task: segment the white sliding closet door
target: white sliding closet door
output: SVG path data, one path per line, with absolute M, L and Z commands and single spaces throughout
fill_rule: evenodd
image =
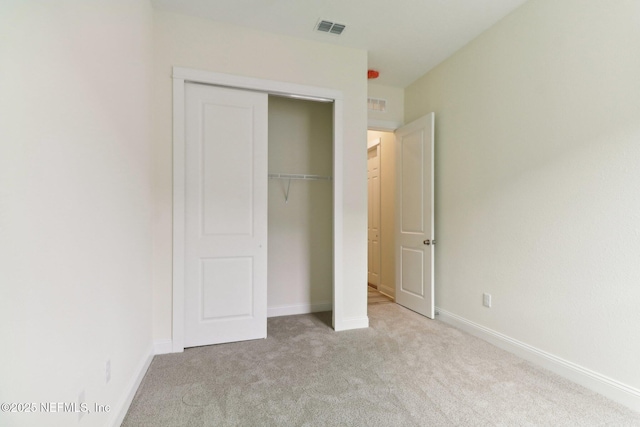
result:
M 266 338 L 267 288 L 267 118 L 268 94 L 188 83 L 185 94 L 186 185 L 185 216 L 185 325 L 184 346 L 189 347 L 262 338 Z

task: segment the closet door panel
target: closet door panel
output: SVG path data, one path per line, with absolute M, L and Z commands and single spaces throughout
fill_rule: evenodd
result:
M 267 237 L 267 94 L 196 84 L 186 84 L 186 141 L 185 312 L 185 347 L 255 339 L 266 337 Z

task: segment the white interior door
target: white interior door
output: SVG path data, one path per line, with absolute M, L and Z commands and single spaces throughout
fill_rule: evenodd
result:
M 434 318 L 434 169 L 434 112 L 396 130 L 396 286 L 396 302 L 429 318 Z
M 380 215 L 381 211 L 380 200 L 380 144 L 368 149 L 368 160 L 367 164 L 368 174 L 368 268 L 368 283 L 378 287 L 380 282 Z
M 185 318 L 184 345 L 188 347 L 261 338 L 266 338 L 267 244 L 267 142 L 268 138 L 267 117 L 267 94 L 196 84 L 186 84 L 185 93 L 186 192 L 185 197 Z

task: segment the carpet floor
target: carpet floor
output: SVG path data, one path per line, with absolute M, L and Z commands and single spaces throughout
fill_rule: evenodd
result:
M 640 426 L 640 414 L 633 411 L 442 322 L 426 319 L 396 304 L 377 304 L 369 306 L 370 328 L 336 333 L 330 327 L 331 313 L 269 318 L 267 339 L 186 349 L 184 353 L 163 355 L 155 357 L 131 405 L 122 426 L 537 426 Z

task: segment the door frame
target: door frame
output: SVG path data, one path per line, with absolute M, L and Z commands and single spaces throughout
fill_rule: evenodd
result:
M 343 155 L 344 114 L 343 97 L 341 91 L 297 84 L 179 67 L 173 67 L 172 77 L 173 81 L 173 245 L 172 352 L 184 352 L 184 335 L 185 285 L 184 281 L 185 267 L 185 102 L 185 83 L 189 82 L 213 85 L 304 99 L 333 101 L 333 313 L 332 324 L 335 329 L 341 329 L 344 310 L 343 303 L 344 285 L 342 277 L 343 263 Z

